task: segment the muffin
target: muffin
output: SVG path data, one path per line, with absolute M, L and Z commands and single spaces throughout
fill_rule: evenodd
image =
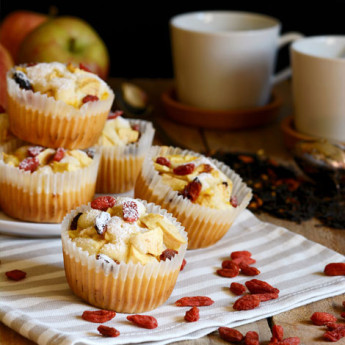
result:
M 32 144 L 55 148 L 63 147 L 67 149 L 83 149 L 93 146 L 100 136 L 114 99 L 114 93 L 106 83 L 95 74 L 71 64 L 64 64 L 57 62 L 41 63 L 15 66 L 7 72 L 8 111 L 11 131 L 19 138 Z
M 187 247 L 187 235 L 183 228 L 172 216 L 158 206 L 141 200 L 124 197 L 100 196 L 87 205 L 81 206 L 69 213 L 62 222 L 62 245 L 66 278 L 71 289 L 75 294 L 95 307 L 125 313 L 138 313 L 154 309 L 163 304 L 169 297 L 175 285 Z
M 3 152 L 9 152 L 13 150 L 19 146 L 22 142 L 11 133 L 9 129 L 9 123 L 8 114 L 5 112 L 1 112 L 0 110 L 0 153 Z
M 0 158 L 0 206 L 7 215 L 20 220 L 36 222 L 59 223 L 68 212 L 82 203 L 90 202 L 94 196 L 100 156 L 99 152 L 91 149 L 87 151 L 44 148 L 40 146 L 23 145 L 11 153 L 1 153 Z
M 243 183 L 241 178 L 226 165 L 214 159 L 208 158 L 198 153 L 178 148 L 153 146 L 144 161 L 142 168 L 135 185 L 134 196 L 158 204 L 176 217 L 179 222 L 184 226 L 188 234 L 188 249 L 207 247 L 219 241 L 228 231 L 236 218 L 248 204 L 252 196 L 251 190 Z
M 110 114 L 97 144 L 100 148 L 101 156 L 96 188 L 96 193 L 121 193 L 126 192 L 134 188 L 135 182 L 141 168 L 144 157 L 151 146 L 155 130 L 150 122 L 142 120 L 129 120 L 122 117 L 120 112 L 110 113 Z

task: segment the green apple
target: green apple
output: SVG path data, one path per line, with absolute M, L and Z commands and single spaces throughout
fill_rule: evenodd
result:
M 58 61 L 56 62 L 68 63 L 83 64 L 86 68 L 100 76 L 101 78 L 106 79 L 108 75 L 110 62 L 109 55 L 106 45 L 95 30 L 86 22 L 78 17 L 66 16 L 61 16 L 49 20 L 39 26 L 26 36 L 19 48 L 18 57 L 19 63 L 50 62 Z

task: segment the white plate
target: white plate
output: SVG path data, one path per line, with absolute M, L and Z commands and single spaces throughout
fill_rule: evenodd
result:
M 4 213 L 0 211 L 0 233 L 8 234 L 13 235 L 18 235 L 28 237 L 59 237 L 61 233 L 61 223 L 44 223 L 26 222 L 15 219 L 8 216 Z M 125 193 L 117 194 L 119 196 L 123 196 L 134 197 L 134 190 Z M 96 194 L 95 197 L 97 197 L 106 194 Z M 115 194 L 107 194 L 110 195 L 115 195 Z
M 61 223 L 54 223 L 56 224 L 48 223 L 39 223 L 19 221 L 19 220 L 9 217 L 2 212 L 0 212 L 0 232 L 5 234 L 18 235 L 30 237 L 56 237 L 60 236 L 61 232 Z

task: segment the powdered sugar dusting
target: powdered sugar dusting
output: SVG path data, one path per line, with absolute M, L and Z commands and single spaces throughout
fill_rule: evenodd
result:
M 102 212 L 99 213 L 95 219 L 95 228 L 98 234 L 102 235 L 106 230 L 106 227 L 108 223 L 111 218 L 111 215 L 107 212 L 102 211 Z

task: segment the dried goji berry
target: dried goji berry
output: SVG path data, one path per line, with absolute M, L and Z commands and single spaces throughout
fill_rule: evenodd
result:
M 241 263 L 241 273 L 247 276 L 255 276 L 260 274 L 260 270 L 255 267 L 254 267 Z
M 113 111 L 110 111 L 108 115 L 108 119 L 107 117 L 108 120 L 112 119 L 116 119 L 118 117 L 123 115 L 124 111 L 122 110 L 117 110 Z
M 244 339 L 244 344 L 247 345 L 259 345 L 259 336 L 257 332 L 253 331 L 248 331 L 245 336 Z
M 92 71 L 87 67 L 87 66 L 82 63 L 79 63 L 79 68 L 85 71 L 90 72 Z
M 299 345 L 300 343 L 300 338 L 298 337 L 288 337 L 290 338 L 286 338 L 278 342 L 276 345 Z
M 284 334 L 284 330 L 282 326 L 278 325 L 274 325 L 272 328 L 272 336 L 273 338 L 278 340 L 279 341 L 283 340 Z M 272 342 L 272 339 L 271 340 Z
M 239 272 L 239 267 L 238 269 L 232 268 L 221 268 L 216 271 L 218 275 L 223 276 L 221 277 L 232 278 L 238 276 Z
M 183 270 L 187 263 L 188 262 L 184 259 L 183 259 L 180 269 L 181 272 Z
M 64 158 L 65 154 L 65 150 L 62 148 L 58 148 L 56 151 L 55 156 L 54 154 L 53 160 L 58 162 L 62 160 Z
M 256 260 L 250 257 L 242 256 L 244 257 L 239 257 L 231 260 L 240 266 L 241 269 L 241 265 L 250 265 L 256 263 Z
M 209 164 L 203 164 L 203 168 L 202 173 L 210 173 L 213 169 L 213 167 Z
M 160 260 L 165 261 L 167 260 L 165 259 L 167 259 L 171 260 L 177 253 L 178 255 L 178 251 L 171 249 L 166 249 L 161 253 L 160 258 Z
M 334 342 L 335 342 L 339 340 L 344 337 L 345 337 L 345 328 L 340 327 L 331 331 L 327 331 L 323 334 L 323 338 L 329 341 Z
M 140 132 L 140 125 L 138 124 L 132 124 L 131 126 L 132 130 Z
M 26 272 L 23 272 L 25 271 L 15 269 L 15 270 L 5 272 L 5 276 L 6 275 L 8 279 L 12 280 L 17 281 L 24 279 L 26 276 Z
M 334 322 L 330 322 L 325 324 L 326 325 L 328 330 L 334 330 L 340 328 L 345 328 L 345 323 L 338 323 Z
M 223 260 L 222 263 L 222 268 L 231 269 L 239 270 L 239 265 L 235 262 L 232 260 Z
M 177 175 L 186 175 L 190 174 L 194 171 L 195 167 L 196 166 L 192 163 L 189 163 L 185 164 L 178 166 L 173 169 L 173 173 Z
M 248 289 L 252 294 L 269 293 L 277 293 L 281 292 L 276 288 L 272 286 L 268 283 L 264 281 L 256 279 L 251 279 L 253 280 L 246 281 L 245 284 Z
M 277 299 L 279 297 L 278 293 L 263 293 L 259 294 L 254 294 L 259 297 L 260 301 L 263 302 L 274 299 Z
M 39 165 L 39 162 L 37 158 L 35 157 L 28 157 L 26 158 L 20 162 L 19 167 L 19 169 L 26 171 L 35 172 Z
M 30 146 L 27 150 L 28 154 L 32 157 L 36 157 L 39 154 L 44 150 L 44 147 L 40 146 Z
M 232 282 L 234 283 L 231 283 L 230 287 L 230 291 L 236 295 L 241 295 L 245 293 L 246 289 L 246 287 L 242 284 L 236 282 Z
M 134 222 L 138 220 L 139 219 L 139 215 L 137 205 L 137 203 L 133 201 L 127 201 L 122 204 L 123 215 L 123 219 L 128 222 Z
M 193 202 L 195 202 L 199 196 L 202 189 L 202 185 L 198 178 L 196 177 L 195 179 L 187 184 L 181 194 L 183 195 L 183 197 L 187 198 Z
M 324 325 L 330 322 L 336 322 L 337 320 L 337 318 L 333 315 L 329 313 L 325 312 L 314 312 L 310 318 L 313 324 L 316 325 Z
M 82 315 L 82 318 L 87 321 L 95 323 L 103 323 L 108 321 L 112 319 L 116 316 L 116 312 L 108 310 L 98 310 L 94 311 L 84 311 Z
M 343 312 L 339 315 L 343 318 L 345 318 L 345 312 Z
M 232 328 L 226 327 L 219 327 L 218 330 L 219 334 L 222 339 L 227 341 L 230 342 L 237 343 L 241 342 L 243 338 L 243 334 L 237 330 Z
M 233 259 L 234 259 L 245 256 L 246 257 L 251 257 L 252 255 L 252 253 L 248 251 L 244 250 L 242 251 L 235 251 L 230 254 L 230 258 Z
M 171 165 L 171 163 L 169 159 L 165 157 L 157 157 L 156 159 L 156 163 L 164 166 L 170 167 Z
M 153 329 L 157 327 L 158 327 L 158 323 L 156 319 L 152 316 L 146 315 L 141 315 L 135 314 L 137 315 L 131 315 L 127 316 L 127 320 L 128 320 L 140 327 L 149 329 Z
M 245 295 L 236 300 L 233 306 L 234 309 L 237 310 L 248 310 L 253 309 L 259 306 L 260 304 L 260 299 L 258 296 L 254 295 Z
M 236 196 L 231 196 L 230 199 L 230 203 L 232 207 L 236 208 L 238 205 L 238 200 Z
M 98 197 L 91 202 L 91 206 L 93 209 L 97 209 L 102 211 L 106 211 L 107 209 L 112 207 L 116 204 L 116 200 L 114 197 L 110 196 L 102 196 Z
M 191 310 L 186 311 L 184 318 L 187 322 L 194 322 L 198 321 L 200 317 L 199 312 L 199 308 L 195 306 L 190 309 Z
M 82 103 L 84 103 L 97 101 L 99 100 L 98 96 L 94 95 L 86 95 L 84 98 L 83 96 Z
M 334 276 L 345 275 L 345 263 L 330 263 L 326 265 L 324 269 L 324 273 L 328 276 Z
M 116 329 L 113 327 L 109 327 L 104 325 L 100 325 L 97 329 L 102 336 L 107 337 L 116 337 L 120 335 L 120 332 Z
M 196 306 L 198 307 L 203 306 L 208 306 L 213 304 L 214 302 L 212 299 L 206 296 L 193 296 L 191 297 L 184 297 L 176 301 L 175 304 L 177 306 L 182 306 L 180 307 L 189 306 L 191 307 Z

